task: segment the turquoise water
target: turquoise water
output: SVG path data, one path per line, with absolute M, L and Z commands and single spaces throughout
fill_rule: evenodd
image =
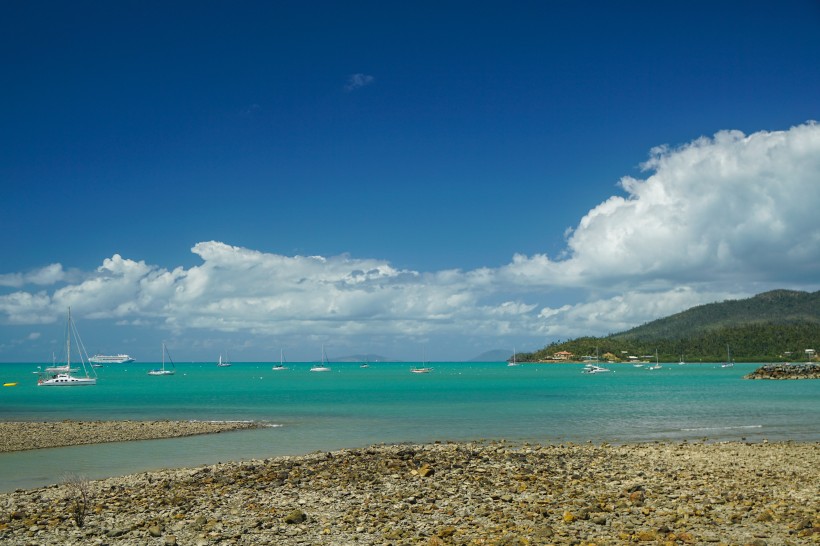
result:
M 331 373 L 311 373 L 309 363 L 288 363 L 290 370 L 272 371 L 270 363 L 237 363 L 225 369 L 210 363 L 178 364 L 175 376 L 153 377 L 145 373 L 157 363 L 131 363 L 98 369 L 98 384 L 93 387 L 37 387 L 33 364 L 0 364 L 0 380 L 19 384 L 0 389 L 0 420 L 157 420 L 254 420 L 269 426 L 256 430 L 178 439 L 96 445 L 0 454 L 0 491 L 57 483 L 68 472 L 94 478 L 157 469 L 386 443 L 484 439 L 554 443 L 567 442 L 640 442 L 660 440 L 775 440 L 820 441 L 820 381 L 749 381 L 741 378 L 759 365 L 741 364 L 726 369 L 714 364 L 668 364 L 656 371 L 615 364 L 611 374 L 584 375 L 579 364 L 508 366 L 504 363 L 435 363 L 431 374 L 411 374 L 409 363 L 372 363 L 368 369 L 352 363 L 332 363 Z

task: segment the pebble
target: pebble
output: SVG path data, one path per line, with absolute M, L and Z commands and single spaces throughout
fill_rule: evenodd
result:
M 91 544 L 115 546 L 178 545 L 294 546 L 299 545 L 434 545 L 449 546 L 565 544 L 712 544 L 772 546 L 820 545 L 820 443 L 706 443 L 614 445 L 525 445 L 491 441 L 418 445 L 381 445 L 364 448 L 152 472 L 88 482 L 92 500 L 83 528 L 78 529 L 71 516 L 72 501 L 67 484 L 0 494 L 0 545 L 76 546 Z
M 0 452 L 6 452 L 69 446 L 105 442 L 129 441 L 179 437 L 258 428 L 260 423 L 240 421 L 213 422 L 207 421 L 84 421 L 65 420 L 49 422 L 8 421 L 0 422 Z

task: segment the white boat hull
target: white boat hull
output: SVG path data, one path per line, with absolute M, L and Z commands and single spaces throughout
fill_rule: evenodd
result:
M 45 379 L 38 380 L 38 386 L 91 386 L 96 385 L 96 378 L 90 377 L 76 377 L 69 374 L 59 374 L 55 376 Z
M 87 360 L 92 363 L 101 364 L 120 364 L 133 362 L 135 359 L 126 354 L 120 354 L 118 355 L 94 355 Z

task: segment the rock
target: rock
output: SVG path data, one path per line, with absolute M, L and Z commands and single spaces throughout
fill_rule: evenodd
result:
M 643 490 L 637 490 L 629 494 L 629 500 L 634 504 L 638 504 L 638 505 L 642 504 L 645 498 L 645 494 Z
M 308 516 L 303 512 L 299 510 L 294 510 L 287 515 L 284 520 L 286 524 L 297 524 L 305 522 Z
M 745 379 L 820 379 L 820 364 L 810 363 L 780 363 L 778 364 L 767 364 L 744 376 Z
M 197 469 L 165 470 L 92 482 L 96 514 L 82 530 L 73 524 L 62 485 L 0 495 L 0 544 L 11 546 L 141 546 L 170 544 L 169 539 L 183 546 L 276 544 L 282 546 L 362 544 L 433 545 L 474 544 L 520 546 L 530 544 L 705 544 L 711 540 L 745 546 L 812 543 L 820 535 L 813 506 L 820 463 L 820 444 L 807 442 L 650 444 L 615 446 L 578 445 L 526 446 L 497 442 L 467 442 L 430 445 L 374 446 L 370 448 L 275 458 L 259 461 L 221 463 Z M 418 471 L 426 467 L 436 472 L 424 479 Z M 124 533 L 117 537 L 105 537 L 106 528 Z M 412 468 L 417 479 L 407 479 Z
M 430 465 L 425 463 L 425 464 L 421 466 L 418 470 L 418 475 L 422 477 L 426 477 L 431 476 L 435 473 L 435 471 Z

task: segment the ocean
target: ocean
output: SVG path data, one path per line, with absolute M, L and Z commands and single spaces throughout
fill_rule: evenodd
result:
M 0 419 L 7 421 L 94 420 L 164 420 L 257 421 L 266 425 L 260 429 L 185 438 L 91 445 L 0 454 L 0 492 L 59 483 L 68 473 L 98 478 L 164 468 L 195 466 L 225 461 L 299 454 L 384 443 L 490 439 L 538 443 L 595 442 L 622 443 L 664 441 L 820 441 L 820 380 L 762 381 L 741 378 L 759 365 L 739 363 L 727 369 L 713 363 L 664 364 L 662 369 L 652 371 L 627 364 L 611 364 L 612 374 L 581 374 L 582 364 L 524 364 L 510 368 L 506 363 L 431 363 L 431 374 L 410 374 L 413 363 L 371 363 L 367 369 L 356 363 L 330 363 L 331 372 L 310 373 L 310 363 L 287 363 L 288 370 L 272 371 L 273 363 L 238 363 L 220 369 L 213 363 L 177 363 L 175 376 L 149 377 L 146 372 L 159 364 L 134 362 L 98 368 L 98 385 L 89 387 L 37 387 L 34 364 L 0 364 L 1 383 L 17 382 L 17 386 L 0 388 Z

